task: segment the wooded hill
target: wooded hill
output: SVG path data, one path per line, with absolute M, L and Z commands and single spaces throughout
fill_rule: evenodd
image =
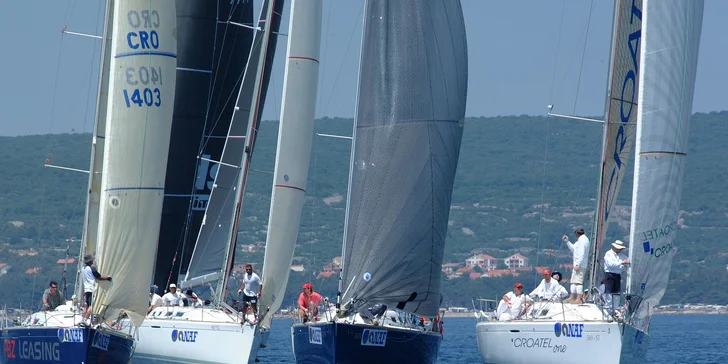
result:
M 518 253 L 528 257 L 530 265 L 554 267 L 569 262 L 568 250 L 560 241 L 560 236 L 576 225 L 585 226 L 589 235 L 595 202 L 601 146 L 601 125 L 560 119 L 529 116 L 508 116 L 488 118 L 467 118 L 465 127 L 450 217 L 445 262 L 462 262 L 474 253 L 483 252 L 500 259 Z M 87 180 L 87 174 L 42 167 L 48 157 L 56 164 L 81 169 L 89 169 L 90 134 L 60 134 L 0 138 L 0 172 L 6 182 L 0 193 L 0 264 L 5 263 L 11 268 L 0 278 L 0 302 L 16 307 L 39 301 L 42 290 L 50 279 L 60 280 L 64 273 L 56 260 L 78 255 L 78 241 L 67 243 L 68 238 L 80 238 Z M 714 288 L 728 286 L 728 248 L 724 242 L 728 226 L 728 191 L 725 187 L 727 169 L 722 162 L 728 133 L 728 111 L 693 116 L 682 203 L 682 211 L 670 284 L 662 303 L 697 302 L 728 304 L 728 293 Z M 324 293 L 333 295 L 337 284 L 335 277 L 315 280 L 316 276 L 332 258 L 341 254 L 350 140 L 314 137 L 314 146 L 295 264 L 304 265 L 305 274 L 293 274 L 287 302 L 292 302 L 303 280 L 314 280 Z M 278 122 L 262 122 L 245 199 L 238 241 L 239 245 L 254 244 L 265 240 L 273 165 Z M 494 298 L 509 290 L 515 280 L 522 281 L 529 290 L 540 279 L 535 273 L 525 272 L 517 277 L 443 280 L 443 292 L 447 304 L 468 306 L 472 296 Z M 623 184 L 607 238 L 628 240 L 631 185 L 631 171 Z M 352 120 L 324 118 L 316 122 L 316 132 L 351 136 Z M 262 250 L 252 253 L 238 252 L 236 261 L 262 263 Z M 26 274 L 27 269 L 41 268 L 38 274 Z

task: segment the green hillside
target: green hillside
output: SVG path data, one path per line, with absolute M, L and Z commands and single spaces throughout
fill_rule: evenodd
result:
M 467 118 L 454 191 L 446 249 L 446 262 L 460 262 L 479 251 L 501 259 L 518 252 L 529 258 L 530 265 L 554 267 L 569 260 L 568 250 L 560 241 L 560 236 L 574 225 L 583 225 L 590 231 L 601 148 L 601 126 L 596 124 L 530 116 Z M 64 275 L 56 260 L 77 255 L 79 242 L 66 242 L 69 237 L 80 238 L 88 175 L 82 173 L 44 168 L 42 163 L 51 155 L 54 164 L 83 169 L 89 168 L 90 134 L 66 134 L 0 138 L 0 170 L 6 181 L 0 195 L 0 243 L 0 261 L 10 267 L 1 278 L 0 302 L 14 306 L 38 303 L 41 290 L 50 279 L 60 280 Z M 693 119 L 682 203 L 681 227 L 676 244 L 679 248 L 673 263 L 672 279 L 663 303 L 687 302 L 728 303 L 728 294 L 712 287 L 728 286 L 728 249 L 722 240 L 727 228 L 728 201 L 724 183 L 728 170 L 719 163 L 728 133 L 722 124 L 728 121 L 728 112 L 695 115 Z M 303 265 L 307 272 L 292 275 L 288 303 L 304 280 L 315 280 L 319 290 L 333 297 L 337 282 L 336 278 L 314 279 L 326 263 L 341 253 L 350 140 L 316 137 L 295 263 Z M 261 126 L 245 200 L 238 241 L 240 246 L 265 241 L 277 128 L 277 122 L 264 122 Z M 471 297 L 497 297 L 518 280 L 530 288 L 539 278 L 533 272 L 523 272 L 517 277 L 443 280 L 443 293 L 448 304 L 468 305 Z M 627 240 L 631 184 L 628 175 L 613 215 L 617 217 L 609 227 L 608 238 Z M 319 133 L 351 135 L 351 120 L 326 118 L 317 121 L 316 128 Z M 262 251 L 236 254 L 238 262 L 262 263 Z M 40 267 L 40 274 L 28 275 L 25 270 Z

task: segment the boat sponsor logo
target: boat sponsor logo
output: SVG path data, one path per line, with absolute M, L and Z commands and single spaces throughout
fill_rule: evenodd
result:
M 644 231 L 638 233 L 638 237 L 641 233 L 642 238 L 641 240 L 645 241 L 658 239 L 666 236 L 677 231 L 679 227 L 677 221 L 674 221 L 664 226 Z
M 644 252 L 653 256 L 656 258 L 659 258 L 672 252 L 673 248 L 672 244 L 669 243 L 659 247 L 650 247 L 650 241 L 644 241 L 643 246 Z
M 361 344 L 363 346 L 377 346 L 384 347 L 386 343 L 387 334 L 387 330 L 382 330 L 364 329 L 362 333 Z
M 625 37 L 617 40 L 620 44 L 614 57 L 625 57 L 618 51 L 622 49 L 622 42 L 626 43 L 630 58 L 629 67 L 625 70 L 621 70 L 620 67 L 615 67 L 615 79 L 621 79 L 621 85 L 611 85 L 612 89 L 619 93 L 619 95 L 610 96 L 613 101 L 619 103 L 615 111 L 610 107 L 609 123 L 618 123 L 618 129 L 614 135 L 614 140 L 608 140 L 610 150 L 607 150 L 607 160 L 612 159 L 614 163 L 610 171 L 605 170 L 604 177 L 608 180 L 605 195 L 604 222 L 608 222 L 608 217 L 612 206 L 616 200 L 615 191 L 618 187 L 619 181 L 623 174 L 622 170 L 625 165 L 622 160 L 624 150 L 628 143 L 628 136 L 625 129 L 636 110 L 637 81 L 639 73 L 639 60 L 641 33 L 641 24 L 642 10 L 638 7 L 637 0 L 632 0 L 632 5 L 628 14 L 629 28 L 635 27 L 637 28 Z M 615 115 L 610 115 L 616 111 L 619 117 L 614 121 Z
M 312 344 L 317 344 L 322 345 L 322 335 L 321 328 L 317 327 L 309 327 L 308 330 L 309 338 L 309 342 Z
M 18 339 L 4 339 L 4 354 L 7 359 L 14 359 L 40 361 L 61 361 L 60 356 L 60 342 L 46 342 Z
M 511 338 L 512 345 L 516 348 L 539 348 L 550 349 L 554 353 L 564 353 L 567 349 L 567 345 L 552 345 L 551 338 L 546 338 L 543 337 L 539 338 Z
M 554 326 L 554 332 L 557 337 L 565 336 L 563 337 L 581 338 L 583 334 L 584 324 L 566 323 L 556 323 Z
M 83 337 L 84 337 L 83 333 L 83 329 L 77 328 L 58 328 L 58 338 L 60 342 L 84 343 Z
M 192 197 L 192 210 L 197 211 L 205 211 L 210 197 L 210 193 L 213 187 L 215 177 L 220 164 L 214 163 L 210 163 L 209 159 L 213 157 L 209 154 L 203 154 L 199 161 L 196 174 L 195 183 L 195 191 Z
M 171 336 L 172 342 L 195 342 L 198 335 L 198 331 L 184 330 L 173 330 Z
M 111 337 L 109 334 L 101 333 L 103 332 L 96 331 L 93 338 L 92 345 L 94 347 L 105 351 L 109 349 L 108 348 Z

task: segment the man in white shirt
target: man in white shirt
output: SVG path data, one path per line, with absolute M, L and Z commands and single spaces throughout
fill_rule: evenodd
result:
M 247 308 L 246 313 L 257 312 L 257 298 L 259 298 L 262 287 L 262 281 L 258 275 L 253 272 L 252 264 L 246 264 L 245 270 L 246 272 L 243 276 L 243 282 L 238 292 L 239 296 L 242 292 L 244 304 Z M 250 310 L 252 305 L 252 311 Z
M 619 294 L 621 290 L 621 273 L 625 265 L 630 264 L 630 260 L 621 254 L 625 249 L 623 242 L 617 239 L 612 245 L 612 249 L 606 252 L 604 259 L 604 268 L 605 272 L 604 289 L 606 308 L 612 315 L 616 312 L 615 308 L 619 307 L 620 301 Z
M 157 287 L 158 286 L 154 285 L 150 287 L 150 291 L 149 295 L 150 299 L 150 305 L 148 309 L 148 313 L 149 313 L 155 308 L 164 306 L 164 302 L 162 298 L 162 297 L 157 294 Z
M 99 273 L 94 265 L 94 258 L 91 254 L 83 256 L 85 265 L 82 270 L 81 274 L 83 281 L 85 306 L 83 315 L 85 324 L 90 319 L 92 306 L 92 296 L 95 289 L 96 280 L 105 280 L 111 282 L 113 277 L 107 276 L 103 276 Z
M 513 319 L 517 319 L 524 313 L 533 302 L 531 298 L 523 293 L 523 285 L 517 282 L 514 286 L 514 290 L 504 295 L 498 306 L 498 321 L 508 321 Z
M 181 305 L 182 301 L 182 296 L 177 290 L 176 284 L 172 283 L 169 286 L 169 291 L 162 298 L 163 302 L 165 306 L 177 306 Z
M 576 242 L 572 244 L 567 235 L 563 235 L 562 239 L 573 253 L 573 268 L 572 275 L 570 280 L 571 284 L 570 290 L 571 294 L 568 300 L 570 301 L 574 301 L 574 295 L 576 295 L 575 302 L 582 302 L 583 286 L 585 272 L 588 266 L 588 258 L 590 241 L 584 232 L 584 228 L 577 227 L 574 232 L 577 238 Z
M 563 286 L 560 285 L 558 281 L 552 278 L 550 270 L 546 269 L 543 273 L 543 277 L 544 277 L 538 287 L 532 291 L 529 295 L 531 298 L 536 299 L 552 301 L 557 301 L 562 299 L 569 295 Z

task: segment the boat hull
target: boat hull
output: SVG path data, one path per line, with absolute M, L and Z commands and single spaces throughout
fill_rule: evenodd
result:
M 484 363 L 501 363 L 506 364 L 527 363 L 560 364 L 587 360 L 591 364 L 639 363 L 643 362 L 649 336 L 631 326 L 616 322 L 556 322 L 552 321 L 544 322 L 525 321 L 521 322 L 496 322 L 479 322 L 476 327 L 478 349 Z
M 442 337 L 439 333 L 402 328 L 356 324 L 334 323 L 296 324 L 291 327 L 293 351 L 297 363 L 336 364 L 363 363 L 435 363 L 437 358 Z
M 132 363 L 136 364 L 167 363 L 236 363 L 255 362 L 260 335 L 256 335 L 256 327 L 246 324 L 222 322 L 172 320 L 158 319 L 147 319 L 138 330 L 137 345 Z
M 83 328 L 35 327 L 12 327 L 3 329 L 1 336 L 5 348 L 0 356 L 0 364 L 23 364 L 55 362 L 60 363 L 77 364 L 81 363 L 128 364 L 134 353 L 134 341 L 132 337 L 123 333 L 108 329 Z

